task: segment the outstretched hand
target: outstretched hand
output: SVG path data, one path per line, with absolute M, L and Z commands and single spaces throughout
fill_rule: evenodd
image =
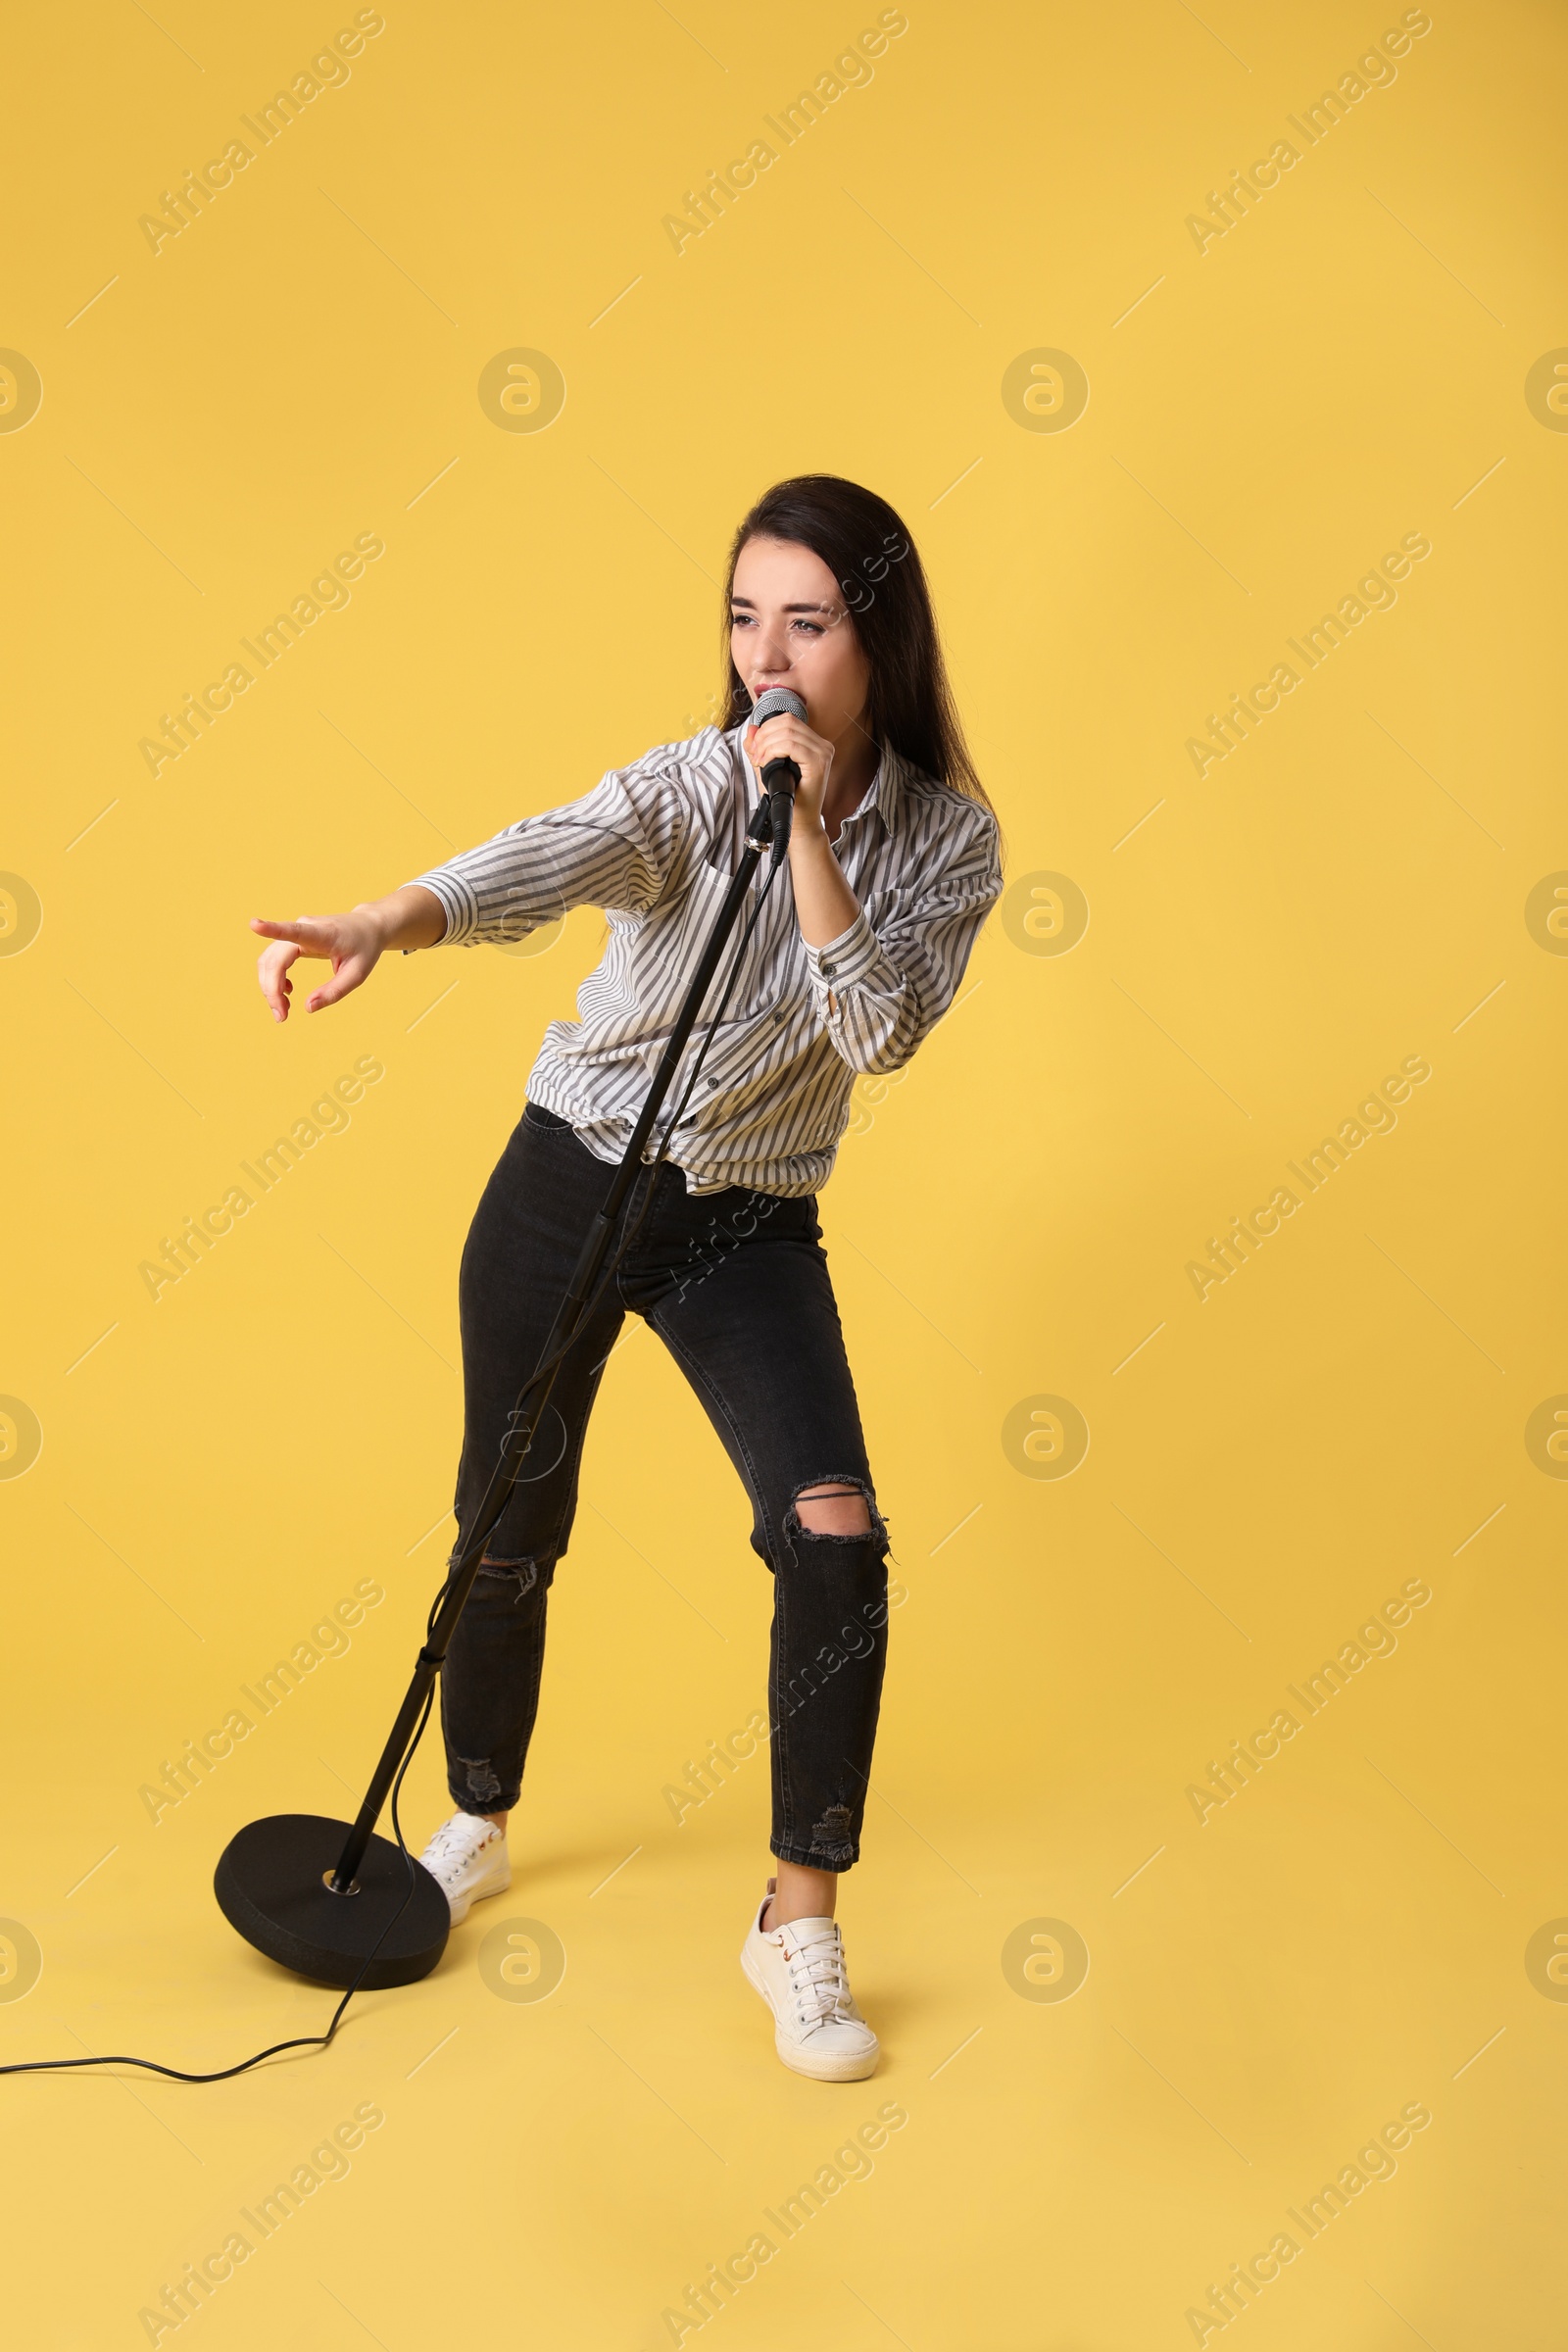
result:
M 287 1018 L 292 991 L 289 970 L 300 956 L 330 959 L 332 974 L 306 999 L 306 1010 L 313 1012 L 338 1002 L 368 978 L 385 945 L 374 917 L 367 907 L 347 913 L 318 918 L 302 917 L 289 924 L 252 917 L 250 928 L 270 941 L 258 959 L 258 982 L 278 1022 Z

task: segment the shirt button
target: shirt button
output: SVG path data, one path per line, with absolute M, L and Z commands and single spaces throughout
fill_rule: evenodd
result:
M 821 961 L 819 968 L 821 973 L 824 977 L 831 978 L 835 971 L 835 965 L 829 961 Z

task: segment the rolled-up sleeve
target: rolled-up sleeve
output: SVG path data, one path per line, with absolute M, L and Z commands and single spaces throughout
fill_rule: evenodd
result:
M 820 948 L 806 944 L 807 964 L 817 1014 L 841 1058 L 858 1074 L 885 1074 L 903 1068 L 954 1001 L 977 936 L 1002 888 L 998 827 L 989 810 L 967 803 L 954 823 L 947 856 L 906 887 L 890 890 L 878 904 L 874 927 L 863 906 L 841 937 Z
M 447 915 L 441 945 L 511 944 L 579 905 L 634 913 L 648 910 L 662 890 L 690 844 L 694 810 L 673 768 L 653 758 L 608 773 L 593 790 L 575 802 L 518 820 L 484 843 L 410 879 L 437 897 Z

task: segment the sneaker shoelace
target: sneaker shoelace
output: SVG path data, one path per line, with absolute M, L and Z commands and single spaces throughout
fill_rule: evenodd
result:
M 493 1824 L 485 1824 L 485 1838 L 471 1843 L 466 1823 L 448 1820 L 433 1837 L 423 1858 L 423 1866 L 440 1880 L 455 1876 L 474 1858 L 497 1833 Z
M 806 2030 L 836 2020 L 849 1993 L 841 1931 L 835 1925 L 830 1933 L 820 1934 L 803 1942 L 793 1955 L 787 1954 L 792 1997 L 800 2025 Z

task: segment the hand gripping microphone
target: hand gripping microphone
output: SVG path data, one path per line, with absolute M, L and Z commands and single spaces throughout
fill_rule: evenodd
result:
M 792 759 L 780 758 L 769 760 L 761 770 L 761 782 L 769 798 L 772 852 L 769 871 L 777 868 L 787 851 L 791 831 L 795 791 L 801 782 L 800 768 Z M 808 715 L 805 700 L 790 690 L 775 688 L 764 691 L 753 706 L 752 724 L 760 726 L 775 715 L 790 714 L 805 722 Z

